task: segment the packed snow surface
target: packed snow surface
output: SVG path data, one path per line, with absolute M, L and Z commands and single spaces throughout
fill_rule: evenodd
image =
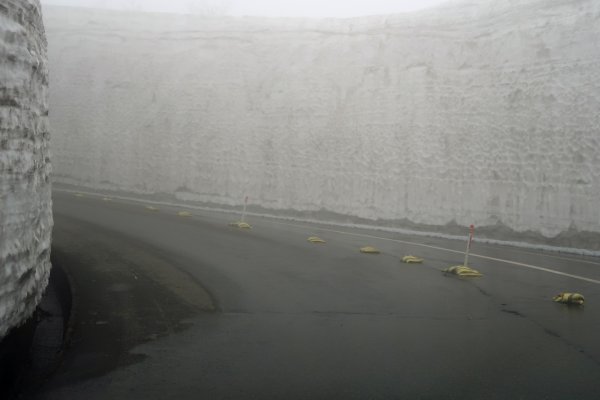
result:
M 36 307 L 47 284 L 50 270 L 50 248 L 52 221 L 50 183 L 48 112 L 48 77 L 45 35 L 38 0 L 3 0 L 0 4 L 0 339 L 11 328 L 18 325 L 30 316 Z
M 175 193 L 179 199 L 231 206 L 241 204 L 247 194 L 250 204 L 277 211 L 327 211 L 368 220 L 404 220 L 415 224 L 497 226 L 551 236 L 567 231 L 600 232 L 600 4 L 593 0 L 456 1 L 428 11 L 399 15 L 333 20 L 240 18 L 137 14 L 50 7 L 46 9 L 52 89 L 55 169 L 58 182 L 144 194 Z

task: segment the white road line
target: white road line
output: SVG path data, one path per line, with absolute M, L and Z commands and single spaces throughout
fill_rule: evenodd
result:
M 555 270 L 523 263 L 513 261 L 509 260 L 505 260 L 481 255 L 471 254 L 470 256 L 491 260 L 496 261 L 502 262 L 527 268 L 538 270 L 554 274 L 568 277 L 596 284 L 600 284 L 600 280 L 597 280 L 576 275 L 570 274 Z
M 576 258 L 570 258 L 559 256 L 552 254 L 544 253 L 540 254 L 529 251 L 524 250 L 520 248 L 511 248 L 510 251 L 517 253 L 532 255 L 569 261 L 575 261 L 579 263 L 583 263 L 593 265 L 600 266 L 600 262 L 597 262 L 584 259 Z M 478 248 L 481 247 L 493 248 L 497 248 L 490 244 L 484 243 L 476 242 Z
M 476 254 L 471 253 L 470 256 L 504 263 L 554 274 L 571 278 L 591 283 L 600 284 L 600 280 L 593 279 L 577 275 L 570 274 L 555 270 L 528 264 L 502 259 Z M 318 227 L 318 229 L 329 232 L 353 236 L 360 237 L 365 237 L 382 240 L 419 246 L 444 251 L 459 254 L 464 254 L 464 252 L 456 250 L 421 243 L 389 238 L 366 234 L 348 232 Z M 283 225 L 298 227 L 302 227 L 304 226 L 294 224 L 272 221 L 272 223 Z
M 553 274 L 567 277 L 595 284 L 600 284 L 600 280 L 593 279 L 577 275 L 570 274 L 559 271 L 533 265 L 476 254 L 471 253 L 470 256 L 504 263 L 545 272 Z M 318 225 L 315 229 L 341 234 L 360 237 L 365 237 L 424 247 L 453 253 L 458 254 L 464 254 L 464 252 L 456 250 L 415 242 L 406 241 L 366 234 L 348 232 L 330 229 Z M 177 206 L 179 205 L 155 201 L 147 201 L 140 199 L 126 197 L 112 196 L 115 198 L 140 203 L 164 204 L 171 206 Z M 274 221 L 272 219 L 271 223 L 287 226 L 302 228 L 313 227 L 309 225 L 305 225 Z M 191 207 L 205 211 L 215 211 L 229 213 L 234 213 L 234 211 L 224 210 L 213 210 L 208 208 L 198 207 Z M 77 193 L 74 191 L 63 189 L 53 189 L 58 191 L 70 193 Z M 78 192 L 99 196 L 99 194 L 94 193 Z M 577 262 L 586 260 L 573 260 Z

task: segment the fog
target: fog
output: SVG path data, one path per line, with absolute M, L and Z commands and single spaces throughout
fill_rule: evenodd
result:
M 371 15 L 400 13 L 426 9 L 447 1 L 447 0 L 330 0 L 325 1 L 313 0 L 254 0 L 250 1 L 238 0 L 173 0 L 169 1 L 161 0 L 43 0 L 42 4 L 119 10 L 124 11 L 163 12 L 186 14 L 244 16 L 295 17 L 354 17 Z
M 143 194 L 169 194 L 180 200 L 223 206 L 238 206 L 247 194 L 251 206 L 268 213 L 327 213 L 370 223 L 437 227 L 474 224 L 514 238 L 509 232 L 533 232 L 547 237 L 580 232 L 600 232 L 598 134 L 600 100 L 597 39 L 600 35 L 600 6 L 595 1 L 553 2 L 530 0 L 503 6 L 493 2 L 465 3 L 415 14 L 342 20 L 194 18 L 154 14 L 136 15 L 47 7 L 46 16 L 52 84 L 51 99 L 56 182 Z
M 593 308 L 600 300 L 600 206 L 600 1 L 592 0 L 329 1 L 181 1 L 47 0 L 42 10 L 39 0 L 2 0 L 0 7 L 0 388 L 3 398 L 75 399 L 252 398 L 596 398 L 600 372 L 600 315 Z

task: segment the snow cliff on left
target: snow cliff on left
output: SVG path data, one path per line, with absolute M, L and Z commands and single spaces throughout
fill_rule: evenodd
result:
M 0 4 L 0 338 L 31 315 L 38 303 L 47 284 L 50 271 L 50 254 L 51 232 L 53 224 L 51 206 L 48 107 L 48 88 L 47 45 L 39 0 L 3 0 Z

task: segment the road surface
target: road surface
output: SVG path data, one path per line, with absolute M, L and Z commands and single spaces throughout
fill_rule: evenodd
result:
M 470 263 L 485 276 L 468 280 L 442 274 L 441 269 L 462 263 L 464 242 L 262 218 L 249 217 L 253 230 L 243 230 L 227 226 L 236 216 L 223 213 L 191 210 L 192 216 L 176 215 L 182 208 L 157 205 L 154 211 L 142 203 L 55 191 L 53 262 L 68 271 L 75 291 L 71 341 L 60 368 L 33 397 L 43 399 L 271 399 L 598 399 L 600 390 L 600 260 L 475 243 Z M 586 295 L 586 307 L 570 307 L 552 302 L 552 296 L 561 291 L 576 291 Z M 409 254 L 425 257 L 424 265 L 400 264 L 399 257 Z M 378 255 L 361 254 L 358 248 L 370 245 L 382 250 Z M 313 234 L 327 241 L 319 246 L 306 241 Z

